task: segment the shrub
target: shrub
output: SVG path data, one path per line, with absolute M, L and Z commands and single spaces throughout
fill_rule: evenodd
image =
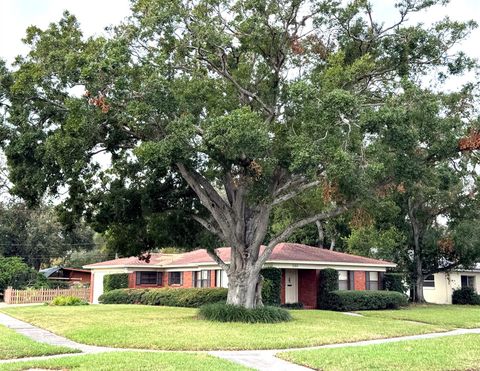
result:
M 264 304 L 277 306 L 280 305 L 281 299 L 281 269 L 277 268 L 263 268 L 260 273 L 264 277 L 264 281 L 262 291 L 262 299 Z
M 88 302 L 77 297 L 73 296 L 56 296 L 49 304 L 49 305 L 56 306 L 71 306 L 88 305 Z
M 118 289 L 128 288 L 128 281 L 129 277 L 128 273 L 119 273 L 121 274 L 116 274 L 106 275 L 104 278 L 104 292 L 107 292 Z
M 471 305 L 480 305 L 480 295 L 478 295 L 474 289 L 470 287 L 464 287 L 460 289 L 458 289 L 453 291 L 452 298 L 452 303 L 454 304 Z
M 291 309 L 302 309 L 304 308 L 304 304 L 300 302 L 295 302 L 297 303 L 290 303 L 282 304 L 281 306 L 282 308 Z
M 252 309 L 248 309 L 238 306 L 230 305 L 222 303 L 203 305 L 199 310 L 199 317 L 206 320 L 222 322 L 234 322 L 257 323 L 274 323 L 290 321 L 292 319 L 290 314 L 287 310 L 277 307 L 268 306 Z
M 328 268 L 326 269 L 320 270 L 319 275 L 317 298 L 317 307 L 321 309 L 329 309 L 324 307 L 325 303 L 328 298 L 329 293 L 333 291 L 337 291 L 339 287 L 338 284 L 338 271 L 333 269 Z
M 99 302 L 103 304 L 138 304 L 183 307 L 192 307 L 196 308 L 206 304 L 221 302 L 225 302 L 227 297 L 227 289 L 221 288 L 161 288 L 157 289 L 120 289 L 107 292 L 100 296 Z
M 18 257 L 0 257 L 0 292 L 3 292 L 9 285 L 15 289 L 23 289 L 30 286 L 35 287 L 40 287 L 47 284 L 47 280 L 45 276 L 31 268 Z
M 337 311 L 350 311 L 365 310 L 388 309 L 397 309 L 400 307 L 408 305 L 408 300 L 406 295 L 393 291 L 333 291 L 328 294 L 324 304 L 324 308 Z
M 407 291 L 408 287 L 405 285 L 404 280 L 404 274 L 400 273 L 385 273 L 384 275 L 383 282 L 383 286 L 385 290 L 390 291 L 394 291 L 399 292 L 405 294 Z

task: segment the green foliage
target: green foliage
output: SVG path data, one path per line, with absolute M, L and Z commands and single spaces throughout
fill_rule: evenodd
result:
M 317 307 L 322 309 L 326 309 L 325 307 L 328 296 L 330 292 L 338 290 L 339 286 L 338 282 L 339 278 L 337 270 L 329 268 L 325 269 L 319 271 L 318 283 L 317 298 Z
M 183 307 L 199 307 L 205 304 L 221 302 L 225 302 L 227 297 L 227 289 L 219 288 L 161 288 L 159 289 L 120 289 L 107 292 L 100 296 L 99 301 L 103 304 L 138 304 Z
M 467 199 L 463 185 L 470 184 L 465 173 L 475 168 L 475 160 L 458 152 L 458 142 L 476 122 L 477 88 L 471 83 L 451 93 L 424 90 L 414 85 L 426 75 L 443 84 L 450 76 L 462 74 L 476 67 L 476 62 L 460 51 L 453 50 L 477 25 L 473 22 L 457 22 L 446 19 L 431 25 L 406 23 L 410 14 L 442 2 L 438 0 L 400 1 L 395 5 L 402 21 L 393 25 L 376 18 L 377 13 L 368 2 L 239 0 L 221 2 L 220 17 L 217 2 L 209 0 L 187 1 L 133 0 L 131 16 L 107 36 L 83 38 L 77 19 L 66 11 L 61 20 L 45 28 L 29 27 L 25 41 L 30 48 L 27 54 L 18 58 L 13 72 L 1 65 L 1 100 L 8 100 L 4 116 L 9 120 L 0 133 L 13 185 L 12 193 L 35 205 L 47 195 L 67 191 L 59 208 L 62 222 L 70 226 L 83 219 L 106 236 L 108 246 L 126 256 L 172 244 L 188 248 L 224 243 L 238 250 L 238 258 L 256 260 L 262 243 L 285 230 L 300 219 L 299 227 L 316 218 L 305 218 L 324 211 L 326 220 L 345 212 L 345 208 L 335 208 L 395 193 L 394 200 L 401 210 L 394 224 L 374 223 L 377 234 L 365 233 L 373 241 L 391 246 L 405 240 L 403 254 L 394 257 L 406 267 L 411 246 L 406 206 L 413 201 L 425 234 L 420 240 L 429 242 L 418 255 L 428 261 L 426 271 L 452 258 L 455 264 L 471 263 L 474 245 L 456 236 L 455 253 L 440 251 L 427 235 L 433 227 L 432 212 L 447 209 L 448 228 L 431 234 L 451 236 L 460 223 L 464 209 L 479 210 L 474 201 Z M 285 218 L 269 218 L 287 199 L 291 204 Z M 100 150 L 112 160 L 108 169 L 99 166 L 96 155 Z M 320 190 L 311 208 L 301 193 Z M 87 92 L 81 97 L 72 95 L 71 86 L 84 86 Z M 269 220 L 274 220 L 275 231 L 266 239 Z M 356 246 L 361 245 L 360 231 L 352 237 Z M 209 229 L 206 233 L 194 220 L 200 220 Z M 287 79 L 293 70 L 303 72 Z M 309 36 L 301 37 L 305 25 Z M 241 268 L 257 262 L 245 261 Z
M 401 273 L 385 273 L 383 277 L 383 286 L 384 290 L 390 291 L 394 291 L 399 292 L 404 294 L 406 293 L 408 288 L 405 284 L 405 274 Z
M 29 208 L 22 201 L 8 204 L 0 203 L 0 217 L 2 221 L 0 228 L 0 254 L 6 256 L 19 256 L 30 266 L 38 270 L 42 264 L 48 265 L 52 259 L 63 258 L 70 251 L 93 248 L 93 234 L 91 230 L 81 223 L 77 223 L 67 228 L 60 223 L 53 207 L 43 206 L 34 209 Z
M 120 274 L 113 274 L 104 276 L 104 283 L 103 281 L 104 288 L 104 292 L 108 292 L 113 290 L 120 289 L 128 288 L 128 284 L 129 274 L 127 273 L 124 273 Z
M 262 269 L 260 273 L 264 278 L 263 286 L 262 291 L 262 300 L 265 305 L 280 305 L 281 299 L 281 269 L 277 268 L 270 267 Z
M 73 306 L 88 305 L 88 302 L 77 297 L 73 296 L 56 296 L 49 304 L 49 305 L 56 306 Z
M 39 273 L 23 262 L 21 258 L 17 257 L 0 257 L 0 292 L 3 292 L 6 288 L 11 286 L 15 289 L 23 289 L 27 287 L 40 286 L 48 286 L 47 280 L 44 275 Z
M 287 310 L 277 307 L 266 306 L 264 307 L 259 307 L 252 309 L 221 303 L 215 303 L 202 306 L 199 310 L 199 317 L 202 319 L 219 322 L 233 322 L 256 323 L 274 323 L 291 321 L 293 319 Z
M 473 305 L 480 305 L 480 295 L 476 293 L 475 289 L 470 287 L 462 287 L 464 288 L 457 289 L 453 291 L 452 298 L 452 303 L 454 304 Z
M 375 258 L 390 259 L 395 255 L 395 251 L 403 247 L 406 239 L 402 231 L 393 226 L 387 226 L 379 230 L 372 225 L 368 226 L 354 229 L 348 238 L 346 238 L 347 252 L 358 255 L 371 257 Z
M 323 309 L 328 309 L 338 311 L 352 311 L 365 310 L 388 309 L 397 309 L 403 306 L 408 306 L 408 300 L 406 295 L 392 291 L 349 291 L 333 291 L 328 294 L 323 305 Z

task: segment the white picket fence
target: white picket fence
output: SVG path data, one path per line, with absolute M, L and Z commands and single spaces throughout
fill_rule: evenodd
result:
M 90 294 L 90 288 L 81 288 L 59 289 L 39 289 L 35 290 L 31 289 L 23 290 L 17 290 L 10 287 L 4 291 L 4 302 L 7 304 L 16 304 L 39 303 L 49 302 L 58 296 L 74 296 L 82 299 L 88 301 Z

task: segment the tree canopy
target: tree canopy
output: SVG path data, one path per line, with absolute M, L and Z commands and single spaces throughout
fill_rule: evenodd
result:
M 3 137 L 14 192 L 34 205 L 46 193 L 68 192 L 63 207 L 65 218 L 83 216 L 109 227 L 112 234 L 133 233 L 132 250 L 148 249 L 150 230 L 164 218 L 189 216 L 216 238 L 233 249 L 229 263 L 223 261 L 210 249 L 210 254 L 229 276 L 228 303 L 252 307 L 260 304 L 261 282 L 259 272 L 274 247 L 301 227 L 339 216 L 390 183 L 388 141 L 403 135 L 406 152 L 409 148 L 409 127 L 388 125 L 388 119 L 401 114 L 393 103 L 399 94 L 428 74 L 440 80 L 474 67 L 474 62 L 461 52 L 453 52 L 451 48 L 476 26 L 473 22 L 463 23 L 445 19 L 428 27 L 407 23 L 408 15 L 444 2 L 440 0 L 398 0 L 398 21 L 390 25 L 375 19 L 368 1 L 356 1 L 343 5 L 338 1 L 264 0 L 195 0 L 136 0 L 132 2 L 132 15 L 126 22 L 111 28 L 111 36 L 84 38 L 75 17 L 68 13 L 44 30 L 30 26 L 24 39 L 31 51 L 16 61 L 15 70 L 4 86 L 9 103 L 8 124 Z M 312 211 L 285 224 L 276 233 L 267 235 L 272 211 L 289 201 L 318 187 L 322 196 Z M 153 204 L 160 217 L 138 218 L 140 225 L 128 230 L 121 217 L 136 218 L 139 204 Z M 102 153 L 112 165 L 104 169 L 98 156 Z M 83 96 L 72 94 L 72 89 L 82 90 Z M 416 168 L 405 168 L 405 175 L 414 172 Z M 467 116 L 462 131 L 470 124 Z

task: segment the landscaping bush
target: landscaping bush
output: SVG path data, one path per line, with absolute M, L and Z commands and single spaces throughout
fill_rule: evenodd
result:
M 128 288 L 128 281 L 129 277 L 128 273 L 119 273 L 121 274 L 116 274 L 106 275 L 104 278 L 104 292 L 108 292 L 113 290 L 120 289 Z
M 27 287 L 37 287 L 48 286 L 47 280 L 45 276 L 31 268 L 18 257 L 0 257 L 0 293 L 10 286 L 16 289 L 24 289 Z
M 474 289 L 470 287 L 463 287 L 465 288 L 458 289 L 453 291 L 452 298 L 452 303 L 454 304 L 471 305 L 480 305 L 480 295 L 478 295 Z
M 234 322 L 257 323 L 274 323 L 290 321 L 292 319 L 290 314 L 287 310 L 277 307 L 268 306 L 252 309 L 248 309 L 238 306 L 230 305 L 222 303 L 203 305 L 199 310 L 199 317 L 206 320 L 222 322 Z
M 405 294 L 407 291 L 408 287 L 405 285 L 404 280 L 405 276 L 401 273 L 385 273 L 384 275 L 383 282 L 383 286 L 385 290 L 390 291 L 394 291 L 399 292 Z
M 338 311 L 376 310 L 379 309 L 397 309 L 400 307 L 408 305 L 408 301 L 407 296 L 395 291 L 333 291 L 328 294 L 323 305 L 324 309 L 328 309 Z
M 264 277 L 264 281 L 262 289 L 262 299 L 264 304 L 277 306 L 280 305 L 281 299 L 281 269 L 277 268 L 263 268 L 260 273 Z
M 227 297 L 227 289 L 221 288 L 161 288 L 159 289 L 120 289 L 107 292 L 100 296 L 99 302 L 103 304 L 137 304 L 165 306 L 184 307 L 191 307 L 196 308 L 206 304 L 222 302 L 225 302 Z
M 297 303 L 290 303 L 282 304 L 281 306 L 282 308 L 291 309 L 302 309 L 304 308 L 304 304 L 300 302 L 295 302 Z
M 56 306 L 71 306 L 88 305 L 88 302 L 77 297 L 73 296 L 56 296 L 49 304 L 49 305 Z
M 338 271 L 334 269 L 327 268 L 327 269 L 320 270 L 319 274 L 317 298 L 317 307 L 321 309 L 329 309 L 325 307 L 325 303 L 328 298 L 329 293 L 333 291 L 337 291 L 339 289 L 338 282 Z

